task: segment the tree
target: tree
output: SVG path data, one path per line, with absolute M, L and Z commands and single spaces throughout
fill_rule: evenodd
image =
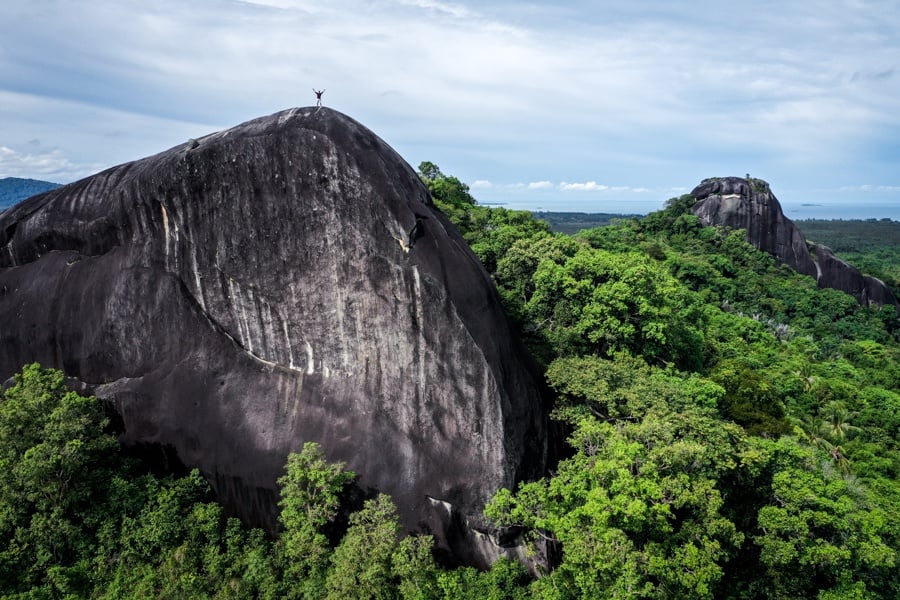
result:
M 125 512 L 117 515 L 121 522 L 118 535 L 107 544 L 108 561 L 114 572 L 105 586 L 103 598 L 120 598 L 165 597 L 196 595 L 204 590 L 199 585 L 204 579 L 197 576 L 201 570 L 195 550 L 187 540 L 198 535 L 192 530 L 198 516 L 192 514 L 195 505 L 201 504 L 209 496 L 209 487 L 198 471 L 194 470 L 185 477 L 157 479 L 153 477 L 142 477 L 138 485 L 128 486 L 130 493 L 140 497 L 140 505 L 135 513 Z M 210 515 L 208 509 L 203 515 L 208 519 Z
M 810 414 L 803 419 L 792 418 L 794 435 L 795 433 L 803 443 L 816 447 L 827 452 L 831 452 L 833 445 L 824 437 L 823 424 L 820 418 L 814 415 Z
M 524 240 L 539 239 L 550 235 L 549 228 L 546 223 L 535 219 L 530 212 L 504 209 L 504 207 L 481 211 L 473 211 L 469 230 L 463 233 L 464 237 L 490 274 L 497 272 L 498 262 L 505 257 L 513 245 Z
M 822 424 L 822 431 L 828 436 L 836 440 L 844 440 L 852 433 L 859 431 L 859 428 L 850 423 L 850 419 L 854 416 L 841 401 L 832 401 L 825 407 L 824 414 L 825 419 Z
M 297 596 L 317 597 L 324 586 L 331 546 L 323 528 L 338 515 L 341 497 L 346 485 L 353 481 L 355 474 L 344 470 L 344 463 L 329 463 L 318 445 L 312 442 L 306 442 L 300 453 L 291 453 L 288 457 L 284 475 L 277 481 L 281 489 L 279 505 L 282 509 L 279 518 L 284 528 L 279 541 L 281 564 L 288 589 Z
M 720 361 L 711 375 L 711 379 L 722 386 L 726 392 L 720 406 L 723 414 L 745 428 L 750 433 L 756 435 L 779 435 L 788 433 L 793 429 L 787 421 L 784 404 L 777 392 L 777 388 L 765 372 L 754 368 L 742 359 Z
M 476 202 L 474 198 L 469 192 L 469 186 L 455 177 L 443 174 L 439 167 L 433 163 L 426 161 L 419 164 L 418 174 L 428 188 L 433 198 L 440 203 L 455 207 L 475 206 Z
M 528 575 L 520 562 L 504 558 L 495 562 L 489 571 L 480 571 L 471 567 L 462 567 L 449 571 L 444 571 L 439 574 L 439 586 L 442 593 L 439 597 L 445 600 L 451 600 L 475 598 L 487 600 L 517 600 L 534 597 L 528 593 L 527 585 L 529 581 Z
M 118 456 L 116 439 L 104 431 L 107 423 L 101 404 L 94 397 L 84 397 L 67 390 L 62 372 L 42 368 L 35 363 L 26 366 L 15 378 L 15 385 L 6 391 L 0 406 L 0 539 L 5 540 L 0 555 L 0 588 L 9 592 L 40 589 L 49 594 L 83 593 L 90 583 L 89 562 L 95 542 L 94 530 L 104 519 L 102 504 Z
M 545 261 L 561 265 L 578 251 L 580 244 L 568 236 L 556 235 L 536 235 L 516 241 L 498 260 L 494 278 L 504 302 L 505 309 L 522 332 L 524 339 L 532 353 L 542 362 L 549 363 L 556 353 L 548 339 L 547 330 L 550 321 L 538 320 L 533 310 L 525 308 L 535 292 L 536 286 L 534 276 L 539 266 Z
M 427 182 L 436 180 L 444 175 L 443 174 L 438 166 L 429 161 L 422 161 L 418 168 L 418 174 L 420 178 Z
M 695 374 L 686 375 L 671 369 L 662 369 L 648 365 L 642 358 L 620 352 L 607 359 L 591 356 L 560 358 L 551 363 L 546 373 L 547 381 L 557 394 L 556 417 L 576 423 L 580 417 L 588 412 L 597 418 L 609 421 L 640 419 L 653 409 L 666 408 L 670 410 L 715 409 L 724 394 L 722 387 Z
M 558 355 L 593 353 L 607 356 L 619 350 L 626 350 L 654 362 L 672 361 L 683 367 L 697 368 L 702 361 L 702 337 L 697 328 L 702 322 L 702 314 L 697 311 L 696 298 L 660 265 L 642 253 L 617 254 L 583 245 L 561 263 L 557 258 L 539 261 L 532 277 L 533 292 L 525 303 L 524 313 L 543 333 Z
M 429 534 L 425 536 L 408 536 L 402 539 L 392 555 L 392 573 L 397 583 L 397 595 L 404 600 L 427 600 L 439 598 L 438 580 L 439 570 L 434 560 L 432 551 L 433 539 Z
M 673 197 L 668 200 L 664 209 L 660 211 L 656 211 L 648 215 L 641 222 L 641 230 L 653 233 L 662 233 L 671 232 L 674 223 L 681 217 L 685 215 L 690 215 L 690 208 L 696 203 L 696 199 L 688 193 L 677 198 Z
M 855 584 L 864 584 L 874 570 L 893 568 L 896 553 L 881 540 L 887 526 L 882 511 L 867 508 L 843 478 L 829 476 L 794 464 L 778 468 L 772 479 L 772 503 L 761 508 L 758 515 L 759 531 L 753 540 L 761 549 L 760 560 L 766 568 L 775 597 L 815 597 L 820 593 Z
M 575 598 L 714 597 L 724 562 L 742 543 L 744 537 L 722 513 L 723 500 L 715 480 L 738 465 L 742 435 L 736 426 L 724 427 L 713 417 L 692 412 L 652 411 L 638 422 L 602 422 L 587 416 L 580 421 L 570 441 L 577 454 L 561 462 L 555 477 L 521 485 L 516 493 L 502 489 L 487 506 L 485 513 L 499 525 L 527 527 L 534 535 L 562 545 L 563 561 L 533 586 L 540 597 Z
M 365 501 L 363 509 L 350 515 L 350 527 L 332 556 L 332 568 L 327 577 L 327 600 L 343 600 L 347 598 L 370 599 L 390 599 L 395 597 L 396 584 L 393 576 L 392 559 L 398 544 L 399 529 L 396 508 L 388 495 L 379 494 L 375 499 Z

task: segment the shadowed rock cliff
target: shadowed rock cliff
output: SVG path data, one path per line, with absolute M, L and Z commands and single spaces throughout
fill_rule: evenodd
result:
M 124 423 L 123 443 L 172 445 L 184 463 L 202 469 L 223 503 L 253 524 L 275 525 L 275 483 L 289 451 L 299 450 L 304 441 L 319 441 L 330 460 L 346 461 L 365 487 L 392 494 L 406 528 L 430 530 L 462 560 L 480 562 L 499 551 L 471 530 L 480 528 L 483 503 L 499 488 L 543 473 L 546 442 L 546 412 L 519 346 L 514 343 L 490 278 L 449 222 L 431 204 L 428 193 L 410 166 L 377 136 L 347 116 L 325 108 L 292 109 L 195 140 L 143 160 L 125 164 L 29 200 L 0 215 L 0 374 L 4 379 L 30 360 L 62 369 L 115 406 Z M 419 223 L 412 250 L 409 232 Z
M 783 214 L 780 204 L 765 181 L 753 178 L 722 177 L 703 180 L 690 194 L 698 200 L 690 210 L 706 225 L 718 225 L 747 230 L 747 240 L 757 248 L 771 254 L 779 261 L 785 263 L 801 273 L 814 277 L 820 287 L 838 289 L 854 296 L 862 305 L 877 304 L 899 304 L 887 285 L 875 278 L 864 276 L 854 267 L 835 256 L 828 247 L 808 243 L 793 222 Z

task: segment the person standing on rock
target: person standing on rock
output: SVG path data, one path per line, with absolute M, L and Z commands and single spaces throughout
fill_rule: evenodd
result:
M 313 90 L 316 96 L 316 104 L 317 108 L 322 106 L 322 95 L 324 94 L 325 90 L 316 90 L 314 87 Z

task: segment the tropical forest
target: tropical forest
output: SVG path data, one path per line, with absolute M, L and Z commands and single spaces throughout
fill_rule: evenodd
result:
M 250 528 L 224 510 L 199 472 L 143 456 L 118 444 L 119 419 L 101 401 L 71 390 L 62 372 L 26 364 L 4 390 L 0 413 L 0 597 L 21 599 L 84 598 L 525 599 L 851 599 L 900 598 L 900 318 L 894 306 L 862 306 L 850 294 L 823 288 L 752 246 L 743 231 L 704 225 L 691 213 L 692 195 L 673 198 L 651 215 L 610 218 L 602 225 L 564 234 L 534 213 L 478 204 L 466 184 L 426 161 L 417 170 L 438 208 L 451 220 L 491 276 L 516 335 L 530 352 L 552 404 L 551 425 L 559 434 L 549 470 L 542 478 L 497 491 L 484 510 L 493 527 L 519 535 L 520 557 L 499 558 L 488 570 L 457 564 L 435 552 L 429 535 L 403 535 L 391 496 L 355 497 L 355 474 L 310 442 L 288 457 L 279 485 L 277 533 Z M 804 233 L 900 294 L 900 224 L 891 221 L 823 222 L 797 223 Z

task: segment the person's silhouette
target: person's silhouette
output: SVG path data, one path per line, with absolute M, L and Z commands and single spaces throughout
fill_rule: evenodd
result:
M 325 90 L 316 90 L 314 87 L 313 90 L 316 96 L 316 105 L 319 107 L 323 106 L 322 105 L 322 95 L 324 94 Z

